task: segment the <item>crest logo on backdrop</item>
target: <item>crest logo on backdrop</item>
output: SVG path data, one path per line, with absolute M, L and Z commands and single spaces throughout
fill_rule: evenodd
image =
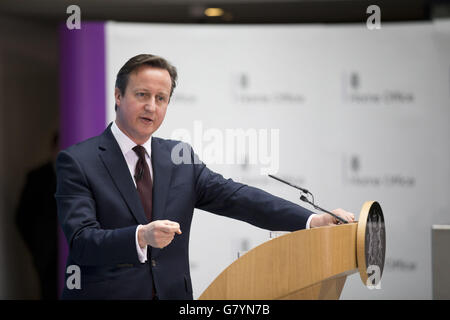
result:
M 259 88 L 254 82 L 251 76 L 247 73 L 242 72 L 232 76 L 232 92 L 233 100 L 237 103 L 252 105 L 257 104 L 263 105 L 267 104 L 290 105 L 300 105 L 306 103 L 306 98 L 304 94 L 298 91 L 273 89 Z M 278 81 L 275 78 L 274 81 Z
M 406 104 L 411 104 L 415 102 L 415 98 L 414 93 L 406 90 L 395 88 L 379 88 L 370 88 L 366 81 L 363 81 L 368 77 L 363 77 L 360 72 L 353 71 L 349 72 L 344 72 L 342 83 L 343 91 L 343 99 L 346 103 L 364 105 L 377 105 Z
M 376 168 L 371 168 L 367 169 L 367 165 L 364 165 L 361 155 L 356 154 L 350 155 L 343 154 L 343 182 L 348 185 L 362 187 L 390 187 L 411 188 L 416 186 L 416 177 L 414 176 L 396 172 L 389 172 L 371 173 L 378 170 Z M 382 164 L 379 169 L 381 170 L 385 170 Z

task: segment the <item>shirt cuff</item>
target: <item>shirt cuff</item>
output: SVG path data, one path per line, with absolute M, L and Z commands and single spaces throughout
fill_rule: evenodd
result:
M 318 215 L 316 214 L 311 214 L 308 219 L 306 223 L 306 225 L 305 229 L 310 229 L 310 223 L 313 216 Z
M 136 248 L 138 256 L 138 258 L 141 263 L 145 263 L 147 260 L 147 246 L 146 246 L 143 248 L 142 249 L 139 245 L 138 238 L 138 231 L 141 226 L 142 228 L 142 225 L 138 225 L 136 229 L 135 237 L 136 241 Z

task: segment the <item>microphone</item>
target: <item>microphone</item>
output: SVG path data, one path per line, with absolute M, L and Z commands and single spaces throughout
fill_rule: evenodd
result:
M 274 179 L 284 183 L 301 191 L 305 194 L 310 194 L 313 199 L 312 203 L 305 195 L 301 194 L 300 199 L 301 200 L 308 203 L 314 207 L 316 209 L 331 215 L 332 216 L 338 220 L 345 224 L 348 224 L 348 221 L 336 215 L 331 212 L 320 207 L 314 204 L 314 197 L 311 192 L 310 192 L 306 189 L 293 184 L 277 177 L 270 174 L 268 176 Z
M 303 193 L 310 194 L 310 192 L 308 190 L 293 184 L 282 179 L 277 177 L 270 174 L 268 174 L 268 176 L 279 181 L 288 185 L 297 189 L 301 190 Z

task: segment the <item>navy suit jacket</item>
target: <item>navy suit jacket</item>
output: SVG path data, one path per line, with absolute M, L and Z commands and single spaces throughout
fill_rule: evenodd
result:
M 180 154 L 185 159 L 191 159 L 179 165 L 171 161 L 171 150 L 181 142 L 152 137 L 153 195 L 153 220 L 168 219 L 180 223 L 182 235 L 176 235 L 171 243 L 163 249 L 149 247 L 147 263 L 139 263 L 136 247 L 135 236 L 137 225 L 148 223 L 137 191 L 123 155 L 110 129 L 111 124 L 101 135 L 72 146 L 60 152 L 57 159 L 57 188 L 56 195 L 59 221 L 69 246 L 67 266 L 77 265 L 81 272 L 81 289 L 69 289 L 65 284 L 62 299 L 152 299 L 152 280 L 159 299 L 193 299 L 188 255 L 190 229 L 194 208 L 241 220 L 265 229 L 291 231 L 304 229 L 311 212 L 293 203 L 272 195 L 259 189 L 235 182 L 209 170 L 196 156 L 189 145 L 183 143 Z

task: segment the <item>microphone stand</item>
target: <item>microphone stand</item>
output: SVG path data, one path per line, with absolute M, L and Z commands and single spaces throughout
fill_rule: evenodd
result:
M 314 200 L 311 202 L 304 194 L 309 194 L 311 195 L 313 199 L 315 198 L 314 197 L 311 192 L 308 191 L 308 190 L 298 186 L 290 183 L 284 180 L 270 174 L 268 176 L 274 179 L 286 184 L 299 190 L 303 193 L 302 195 L 301 193 L 300 200 L 301 200 L 308 203 L 314 207 L 316 209 L 331 215 L 332 216 L 341 222 L 348 225 L 348 221 L 336 215 L 331 212 L 320 207 L 314 204 Z

